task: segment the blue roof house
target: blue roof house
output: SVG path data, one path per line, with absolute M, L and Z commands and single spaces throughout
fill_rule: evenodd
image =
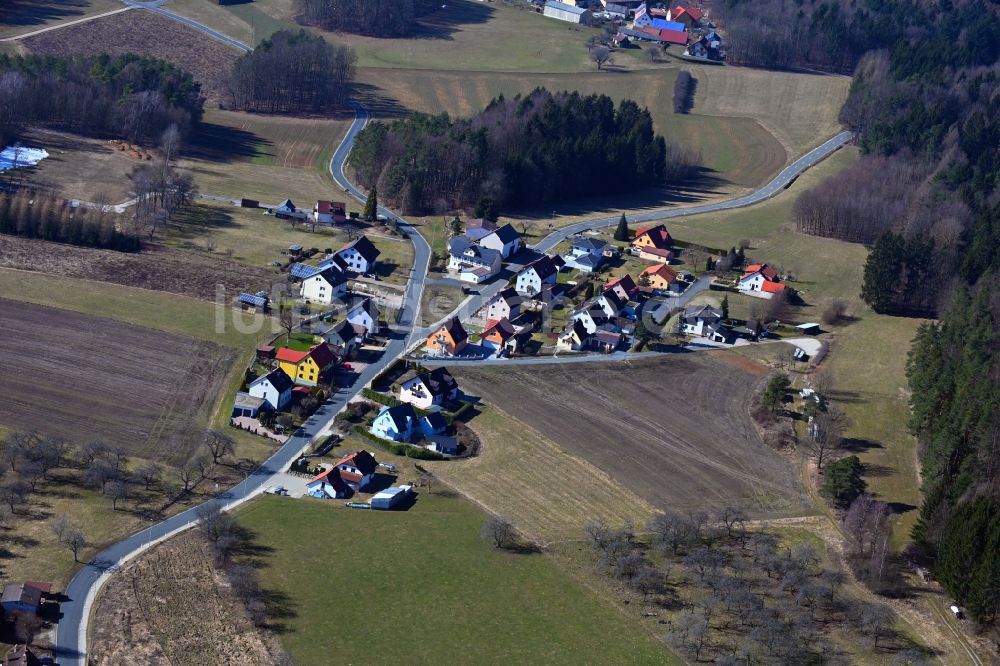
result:
M 426 437 L 431 437 L 445 433 L 448 427 L 447 423 L 443 416 L 438 412 L 432 412 L 420 418 L 419 423 L 421 433 Z
M 370 429 L 371 434 L 393 441 L 402 442 L 412 440 L 414 433 L 414 428 L 417 422 L 416 414 L 411 404 L 404 403 L 393 407 L 384 407 L 375 418 Z

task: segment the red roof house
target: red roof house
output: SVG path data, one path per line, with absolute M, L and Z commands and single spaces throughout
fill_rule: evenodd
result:
M 378 467 L 378 463 L 372 455 L 363 449 L 352 453 L 342 458 L 335 463 L 333 469 L 337 470 L 342 480 L 348 483 L 357 485 L 362 484 L 365 478 L 375 473 Z

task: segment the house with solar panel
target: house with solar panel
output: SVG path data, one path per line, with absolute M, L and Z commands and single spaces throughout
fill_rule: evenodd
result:
M 266 313 L 269 309 L 269 296 L 267 291 L 259 291 L 254 294 L 246 293 L 241 293 L 238 298 L 238 302 L 243 309 L 255 312 L 257 311 Z
M 300 292 L 301 296 L 305 301 L 327 305 L 344 299 L 347 294 L 347 278 L 343 273 L 331 267 L 314 274 L 302 280 Z

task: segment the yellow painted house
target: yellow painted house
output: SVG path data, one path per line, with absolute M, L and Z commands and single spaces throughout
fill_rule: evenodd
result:
M 280 367 L 295 383 L 310 386 L 314 386 L 318 384 L 324 372 L 332 366 L 336 360 L 336 354 L 324 343 L 313 347 L 308 351 L 297 351 L 287 348 L 279 349 L 275 355 Z

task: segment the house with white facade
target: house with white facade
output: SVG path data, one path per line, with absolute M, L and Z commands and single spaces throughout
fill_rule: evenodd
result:
M 486 307 L 486 321 L 488 322 L 503 319 L 513 320 L 521 313 L 522 298 L 514 289 L 508 288 L 496 294 L 489 302 Z
M 407 442 L 413 438 L 417 419 L 412 405 L 405 403 L 392 407 L 384 407 L 375 418 L 370 429 L 372 434 L 385 439 L 398 442 Z
M 345 223 L 347 218 L 346 209 L 346 205 L 342 202 L 336 202 L 328 200 L 318 200 L 313 208 L 312 214 L 312 218 L 316 223 L 323 224 L 341 224 Z
M 345 299 L 347 292 L 347 279 L 340 271 L 333 268 L 328 268 L 302 280 L 300 291 L 302 297 L 305 301 L 329 305 L 335 301 Z
M 583 323 L 577 319 L 569 323 L 564 331 L 558 336 L 556 346 L 557 350 L 572 350 L 576 351 L 584 349 L 588 344 L 591 334 Z
M 367 332 L 361 337 L 366 338 L 370 336 L 378 335 L 380 331 L 379 319 L 380 315 L 376 304 L 371 298 L 365 297 L 353 305 L 347 313 L 346 320 L 355 326 L 362 327 Z
M 578 236 L 573 239 L 571 248 L 563 257 L 566 266 L 585 272 L 594 272 L 607 258 L 608 244 L 598 239 L 585 236 Z
M 499 252 L 503 259 L 508 259 L 518 253 L 522 247 L 522 240 L 520 235 L 511 224 L 506 224 L 485 236 L 479 241 L 479 245 L 484 248 L 488 248 Z
M 341 247 L 334 255 L 339 258 L 345 263 L 348 269 L 360 273 L 369 273 L 373 270 L 376 260 L 380 253 L 377 247 L 364 235 Z
M 274 207 L 267 210 L 267 212 L 280 219 L 291 219 L 304 220 L 311 214 L 308 210 L 298 208 L 290 199 L 286 199 L 281 203 Z
M 685 310 L 682 319 L 682 332 L 688 335 L 704 337 L 716 342 L 731 342 L 735 336 L 723 323 L 723 314 L 721 309 L 708 305 L 698 305 L 689 307 Z
M 738 290 L 744 293 L 761 298 L 770 299 L 777 293 L 784 292 L 785 284 L 781 283 L 778 271 L 774 268 L 765 263 L 749 265 L 745 268 L 744 273 L 737 285 Z
M 421 409 L 429 409 L 435 406 L 440 406 L 458 398 L 458 385 L 453 376 L 442 366 L 428 373 L 414 373 L 401 378 L 398 398 L 400 402 L 410 404 Z
M 292 380 L 281 368 L 277 368 L 249 383 L 247 392 L 251 396 L 263 399 L 271 410 L 281 410 L 291 401 L 293 384 Z
M 516 277 L 515 288 L 517 293 L 525 296 L 532 297 L 540 293 L 545 285 L 553 286 L 557 283 L 559 268 L 551 256 L 544 255 L 521 270 Z
M 341 479 L 354 489 L 363 489 L 374 479 L 378 468 L 378 464 L 374 456 L 365 450 L 360 450 L 343 457 L 335 463 L 333 468 L 340 475 Z
M 457 273 L 460 280 L 476 284 L 487 281 L 498 273 L 502 264 L 502 256 L 498 250 L 474 244 L 464 237 L 454 237 L 449 241 L 450 251 L 448 270 Z

